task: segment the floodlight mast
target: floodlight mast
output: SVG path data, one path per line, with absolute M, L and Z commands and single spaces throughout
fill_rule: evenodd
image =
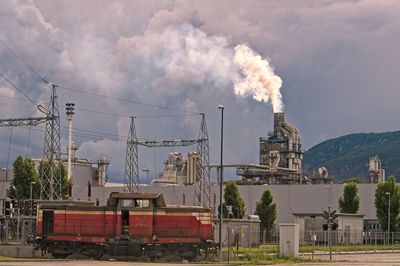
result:
M 72 164 L 71 160 L 72 150 L 72 123 L 74 112 L 75 104 L 73 103 L 66 103 L 66 112 L 68 124 L 68 133 L 69 131 L 68 140 L 68 155 L 67 178 L 69 189 L 68 188 L 69 197 L 72 197 L 72 187 L 73 183 L 72 176 Z

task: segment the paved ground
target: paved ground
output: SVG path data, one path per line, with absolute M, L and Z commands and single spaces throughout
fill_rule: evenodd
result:
M 327 262 L 319 262 L 296 264 L 286 264 L 289 265 L 300 265 L 304 266 L 319 265 L 340 265 L 347 266 L 345 265 L 353 266 L 364 265 L 368 266 L 387 265 L 393 265 L 400 266 L 400 253 L 377 253 L 375 254 L 361 254 L 339 255 L 333 255 L 331 263 L 329 260 L 329 255 L 319 255 L 315 256 L 315 259 L 325 260 Z
M 129 262 L 104 261 L 94 261 L 82 260 L 64 261 L 60 260 L 58 261 L 51 261 L 43 262 L 45 261 L 27 262 L 23 261 L 17 262 L 19 261 L 9 262 L 0 262 L 0 266 L 48 266 L 52 265 L 61 266 L 162 266 L 169 265 L 167 266 L 194 265 L 202 265 L 200 264 L 186 264 L 188 263 L 174 264 L 149 263 Z
M 295 265 L 302 266 L 329 265 L 339 266 L 340 265 L 359 266 L 363 265 L 368 266 L 376 266 L 380 265 L 387 266 L 400 266 L 400 253 L 379 253 L 377 254 L 362 254 L 340 255 L 333 255 L 333 262 L 326 261 L 324 262 L 318 262 L 294 264 L 280 264 L 284 266 L 291 266 Z M 0 261 L 0 266 L 48 266 L 52 265 L 63 266 L 162 266 L 166 265 L 170 266 L 189 265 L 201 265 L 203 264 L 175 263 L 171 264 L 132 262 L 110 261 L 101 261 L 79 260 L 53 260 L 49 261 L 16 261 L 4 262 Z M 319 255 L 314 258 L 324 260 L 329 260 L 329 255 Z M 226 264 L 207 264 L 215 266 L 228 265 Z
M 173 264 L 169 263 L 165 264 L 157 263 L 150 263 L 128 262 L 106 261 L 97 261 L 79 260 L 65 261 L 60 260 L 56 261 L 29 261 L 31 262 L 26 261 L 0 262 L 0 266 L 49 266 L 53 265 L 60 266 L 164 266 L 166 265 L 171 266 L 175 266 L 186 265 L 184 266 L 192 265 L 197 266 L 202 264 L 195 264 L 183 263 L 179 264 L 175 263 Z M 213 266 L 221 266 L 226 264 L 210 264 Z

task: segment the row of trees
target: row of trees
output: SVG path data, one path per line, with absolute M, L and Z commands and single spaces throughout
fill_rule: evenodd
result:
M 400 185 L 396 183 L 396 180 L 394 176 L 390 176 L 385 182 L 379 183 L 376 189 L 375 194 L 375 200 L 376 214 L 379 221 L 382 229 L 391 231 L 397 231 L 400 224 L 400 216 L 399 218 L 400 210 Z M 388 217 L 390 214 L 390 225 L 388 225 Z
M 266 232 L 268 236 L 275 227 L 276 213 L 276 204 L 274 203 L 271 191 L 267 189 L 263 193 L 259 202 L 257 202 L 254 214 L 258 215 L 261 221 L 261 230 Z M 358 190 L 356 182 L 350 182 L 345 184 L 343 196 L 339 198 L 339 207 L 341 213 L 357 213 L 360 205 L 360 200 L 358 194 Z M 224 196 L 225 204 L 232 207 L 232 213 L 234 218 L 243 218 L 246 210 L 244 202 L 240 195 L 238 187 L 234 182 L 231 182 L 226 184 L 224 192 Z M 228 214 L 224 212 L 223 216 L 228 217 Z
M 395 177 L 391 176 L 384 182 L 378 184 L 375 194 L 375 204 L 377 217 L 383 230 L 387 230 L 389 226 L 390 231 L 397 230 L 400 224 L 400 185 L 396 183 Z M 267 188 L 263 193 L 259 202 L 257 202 L 255 214 L 259 216 L 261 221 L 261 230 L 266 230 L 268 234 L 275 228 L 276 212 L 276 205 L 273 201 L 273 197 L 270 191 Z M 338 201 L 339 209 L 341 213 L 357 214 L 360 206 L 360 198 L 358 194 L 358 189 L 357 184 L 360 183 L 350 179 L 345 184 L 343 194 Z M 232 206 L 233 217 L 242 219 L 246 211 L 244 202 L 240 195 L 239 190 L 236 184 L 232 182 L 226 185 L 224 193 L 225 204 Z M 390 220 L 390 224 L 388 227 L 388 220 Z M 388 215 L 390 215 L 390 219 L 388 219 Z M 389 207 L 389 200 L 390 202 L 390 210 Z
M 396 180 L 394 176 L 391 176 L 384 182 L 379 183 L 376 189 L 375 194 L 375 198 L 374 202 L 376 210 L 376 214 L 382 229 L 391 231 L 397 231 L 400 224 L 400 185 L 396 183 Z M 340 212 L 345 213 L 357 213 L 360 205 L 359 200 L 358 191 L 356 182 L 351 181 L 345 184 L 343 197 L 339 198 L 339 204 Z M 389 226 L 388 221 L 391 221 Z
M 44 179 L 46 176 L 50 176 L 50 166 L 49 162 L 45 161 L 41 161 L 37 171 L 35 164 L 33 160 L 29 158 L 24 158 L 19 155 L 13 164 L 13 169 L 14 177 L 11 183 L 10 187 L 7 191 L 7 197 L 14 199 L 30 199 L 31 187 L 32 185 L 32 198 L 36 199 L 40 198 L 42 188 L 45 184 Z M 68 191 L 67 172 L 65 168 L 62 164 L 57 164 L 54 171 L 56 177 L 61 178 L 62 190 L 63 199 L 68 196 Z

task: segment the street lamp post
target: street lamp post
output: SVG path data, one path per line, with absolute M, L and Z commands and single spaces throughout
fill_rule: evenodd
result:
M 220 204 L 220 209 L 219 214 L 220 212 L 219 223 L 219 239 L 220 261 L 222 261 L 222 228 L 223 210 L 223 206 L 222 201 L 223 195 L 223 126 L 224 110 L 224 106 L 219 104 L 218 109 L 221 110 L 221 138 L 220 157 L 220 192 L 219 196 L 220 196 L 219 200 Z
M 389 238 L 390 232 L 390 192 L 387 192 L 384 194 L 388 195 L 388 222 L 387 231 L 388 239 L 387 237 L 388 241 L 388 245 L 390 241 L 390 236 Z

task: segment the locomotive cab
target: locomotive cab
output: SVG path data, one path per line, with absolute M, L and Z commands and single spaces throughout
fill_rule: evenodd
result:
M 153 235 L 153 218 L 155 210 L 160 207 L 166 207 L 165 200 L 162 194 L 158 193 L 124 193 L 112 192 L 107 202 L 108 207 L 115 209 L 117 217 L 117 223 L 121 226 L 120 231 L 120 235 L 138 238 L 143 242 L 150 242 Z

